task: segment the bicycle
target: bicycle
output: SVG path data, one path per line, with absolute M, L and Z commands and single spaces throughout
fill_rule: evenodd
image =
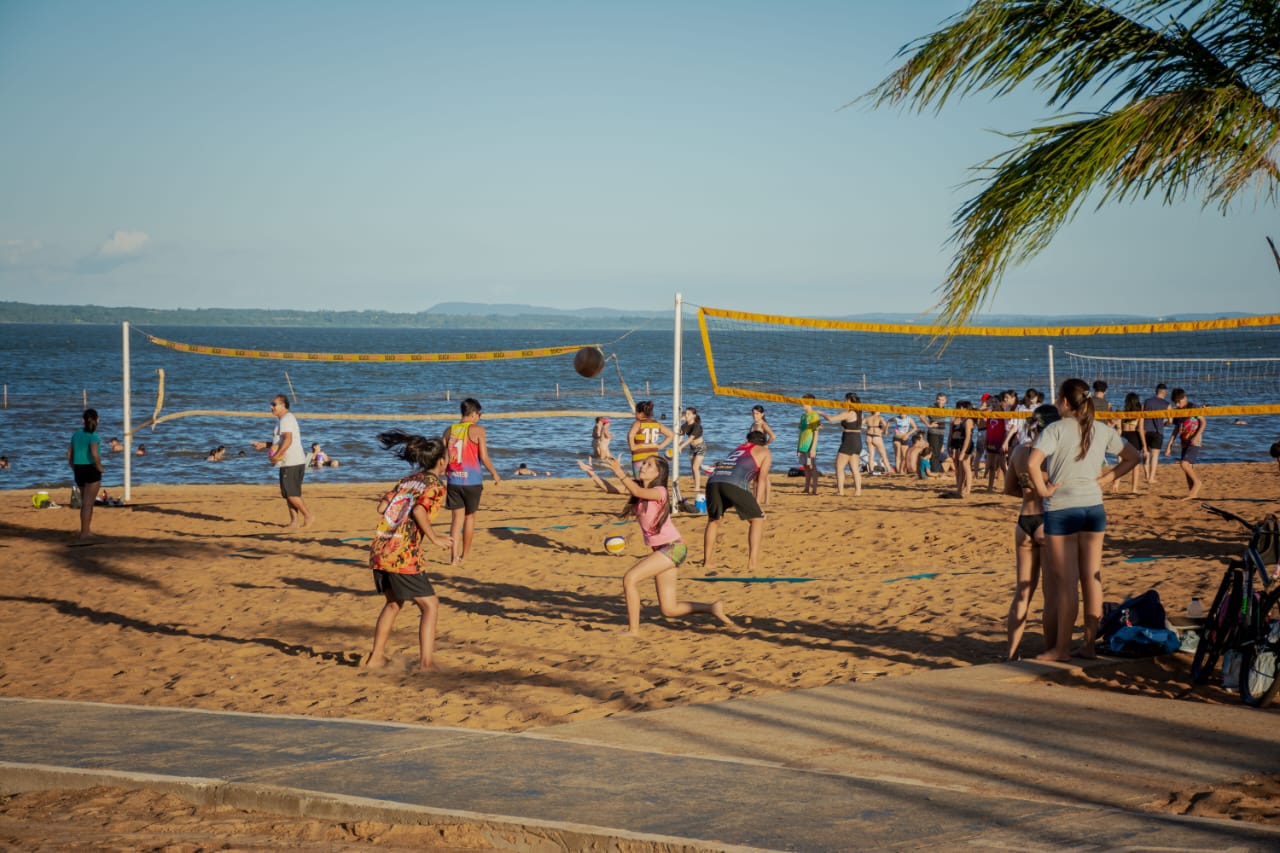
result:
M 1191 668 L 1192 683 L 1201 684 L 1209 679 L 1219 658 L 1223 657 L 1224 675 L 1229 668 L 1226 655 L 1231 654 L 1239 663 L 1239 689 L 1243 703 L 1257 707 L 1269 705 L 1280 691 L 1280 681 L 1277 677 L 1277 663 L 1280 659 L 1280 583 L 1274 584 L 1267 567 L 1280 565 L 1280 522 L 1275 515 L 1268 515 L 1256 524 L 1226 510 L 1203 503 L 1203 508 L 1225 519 L 1236 521 L 1250 531 L 1250 541 L 1241 557 L 1230 562 L 1202 626 Z

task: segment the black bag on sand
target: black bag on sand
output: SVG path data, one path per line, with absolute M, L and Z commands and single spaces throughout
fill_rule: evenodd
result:
M 1099 626 L 1099 642 L 1107 640 L 1122 627 L 1133 626 L 1154 629 L 1164 629 L 1166 625 L 1166 613 L 1157 591 L 1151 589 L 1140 595 L 1128 598 L 1120 604 L 1109 603 L 1104 606 L 1104 613 Z

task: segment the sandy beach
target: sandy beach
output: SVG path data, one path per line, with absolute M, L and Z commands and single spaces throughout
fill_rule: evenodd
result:
M 665 619 L 649 589 L 639 640 L 627 637 L 619 577 L 644 551 L 635 524 L 617 517 L 625 502 L 580 479 L 527 478 L 486 486 L 472 557 L 458 570 L 438 561 L 430 572 L 442 600 L 437 654 L 442 674 L 415 675 L 417 611 L 404 611 L 393 634 L 387 671 L 359 669 L 381 603 L 366 568 L 368 541 L 384 484 L 307 486 L 305 496 L 318 520 L 304 531 L 284 530 L 285 508 L 274 486 L 135 486 L 130 506 L 95 510 L 98 544 L 73 548 L 74 509 L 33 509 L 30 492 L 0 492 L 0 546 L 10 580 L 0 616 L 0 695 L 334 717 L 518 731 L 571 721 L 1001 660 L 1005 652 L 1005 616 L 1011 596 L 1015 499 L 979 491 L 966 500 L 946 497 L 950 483 L 893 477 L 869 478 L 861 496 L 837 497 L 828 476 L 818 497 L 801 495 L 801 480 L 775 476 L 760 576 L 801 582 L 746 582 L 746 524 L 732 517 L 724 523 L 714 580 L 700 582 L 703 518 L 683 515 L 675 520 L 691 550 L 679 586 L 684 599 L 722 602 L 739 627 L 726 629 L 709 617 Z M 1155 587 L 1171 613 L 1182 614 L 1191 598 L 1212 599 L 1225 557 L 1241 547 L 1243 531 L 1186 500 L 1180 473 L 1163 467 L 1157 483 L 1145 494 L 1109 496 L 1104 585 L 1108 602 Z M 1185 655 L 1097 676 L 1063 675 L 1064 684 L 1167 696 L 1172 701 L 1237 701 L 1216 687 L 1190 689 Z M 1204 465 L 1204 500 L 1251 518 L 1271 509 L 1280 494 L 1280 478 L 1269 464 Z M 625 557 L 606 555 L 601 540 L 615 532 L 629 539 Z M 1030 656 L 1043 648 L 1034 619 L 1023 648 Z

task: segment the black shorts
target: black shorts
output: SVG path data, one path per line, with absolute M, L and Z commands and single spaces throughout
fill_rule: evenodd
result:
M 445 508 L 450 510 L 465 509 L 465 515 L 473 515 L 478 511 L 483 487 L 482 485 L 466 486 L 461 486 L 450 484 L 447 488 L 447 494 Z
M 1132 447 L 1140 451 L 1142 450 L 1142 436 L 1135 430 L 1131 431 L 1125 431 L 1121 433 L 1121 437 Z
M 764 513 L 753 494 L 745 489 L 728 483 L 710 482 L 706 486 L 707 515 L 709 520 L 718 520 L 723 517 L 727 509 L 732 508 L 736 510 L 740 518 L 747 521 L 764 517 Z
M 85 485 L 99 483 L 102 478 L 102 472 L 98 470 L 97 466 L 92 464 L 83 465 L 77 464 L 73 466 L 74 474 L 74 480 L 77 486 L 83 488 Z
M 1163 444 L 1161 432 L 1151 431 L 1149 430 L 1145 432 L 1145 439 L 1148 449 L 1157 449 L 1161 448 Z
M 425 573 L 405 574 L 374 570 L 373 574 L 375 589 L 380 593 L 385 595 L 389 593 L 393 599 L 402 604 L 406 601 L 418 598 L 429 598 L 436 594 L 432 584 Z
M 304 463 L 300 465 L 286 466 L 279 468 L 279 479 L 282 498 L 301 497 L 303 480 L 306 467 Z
M 856 432 L 847 432 L 842 435 L 841 443 L 838 449 L 838 455 L 860 456 L 862 450 L 862 437 L 860 433 Z

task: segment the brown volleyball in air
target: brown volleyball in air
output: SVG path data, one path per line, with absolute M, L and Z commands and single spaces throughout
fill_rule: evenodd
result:
M 605 363 L 604 353 L 598 348 L 594 347 L 584 347 L 579 349 L 574 358 L 574 370 L 584 378 L 595 378 L 602 370 Z

